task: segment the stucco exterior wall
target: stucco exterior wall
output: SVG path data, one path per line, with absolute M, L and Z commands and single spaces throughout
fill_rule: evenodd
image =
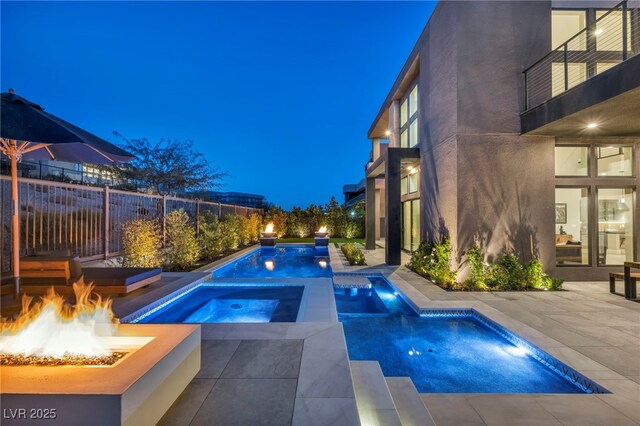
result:
M 473 243 L 475 234 L 479 237 L 488 260 L 494 260 L 506 251 L 513 251 L 523 260 L 529 260 L 534 255 L 540 258 L 544 265 L 553 265 L 555 261 L 554 248 L 555 219 L 554 212 L 554 137 L 524 137 L 517 135 L 458 135 L 457 164 L 458 173 L 457 198 L 458 222 L 457 237 L 454 241 L 457 250 L 458 260 L 463 260 L 463 254 Z M 461 278 L 466 277 L 466 265 L 462 265 Z
M 456 26 L 457 7 L 451 2 L 439 2 L 425 31 L 420 52 L 420 71 L 418 79 L 419 91 L 419 112 L 421 164 L 420 192 L 421 196 L 421 240 L 437 240 L 444 232 L 457 233 L 456 188 L 457 175 L 456 149 L 457 105 L 457 81 L 456 32 L 450 30 Z
M 520 133 L 520 114 L 524 106 L 524 77 L 521 72 L 548 52 L 551 44 L 551 3 L 547 1 L 462 1 L 455 2 L 457 21 L 453 28 L 457 33 L 457 132 L 462 133 Z

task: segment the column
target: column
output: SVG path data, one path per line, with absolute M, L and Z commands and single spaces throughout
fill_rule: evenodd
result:
M 380 155 L 380 140 L 381 139 L 377 138 L 372 140 L 372 161 L 376 161 L 376 160 Z
M 400 154 L 394 149 L 388 149 L 387 158 L 385 179 L 386 201 L 386 228 L 385 251 L 385 260 L 388 265 L 401 265 L 401 242 L 402 220 L 400 187 L 401 171 L 401 163 Z
M 382 211 L 382 207 L 380 201 L 381 193 L 380 189 L 376 189 L 375 192 L 375 236 L 376 240 L 380 239 L 381 238 L 380 227 L 380 216 Z
M 366 250 L 373 250 L 376 248 L 375 241 L 376 237 L 375 226 L 376 214 L 375 191 L 375 178 L 366 178 L 365 197 L 365 208 L 366 212 L 365 235 L 366 238 L 365 245 Z
M 389 109 L 389 129 L 391 132 L 389 139 L 389 147 L 400 147 L 400 100 L 394 100 L 391 105 Z

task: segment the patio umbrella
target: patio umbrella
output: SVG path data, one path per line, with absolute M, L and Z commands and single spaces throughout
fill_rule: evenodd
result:
M 20 286 L 19 273 L 19 208 L 17 172 L 17 163 L 23 158 L 38 160 L 54 160 L 78 163 L 103 164 L 114 164 L 127 162 L 133 160 L 134 156 L 114 145 L 78 127 L 44 111 L 42 107 L 19 96 L 10 89 L 9 93 L 1 93 L 0 126 L 0 151 L 11 160 L 12 240 L 13 270 L 15 281 L 15 290 L 18 295 Z

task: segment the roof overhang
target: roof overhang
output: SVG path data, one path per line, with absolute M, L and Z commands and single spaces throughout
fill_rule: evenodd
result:
M 386 174 L 387 162 L 399 161 L 402 167 L 409 166 L 414 167 L 419 165 L 420 157 L 420 148 L 415 147 L 413 148 L 406 148 L 394 147 L 388 149 L 385 153 L 380 155 L 377 159 L 368 166 L 365 173 L 367 178 L 375 178 L 384 177 Z
M 407 60 L 385 100 L 368 132 L 368 139 L 383 138 L 388 138 L 386 132 L 389 128 L 389 109 L 393 101 L 401 99 L 404 94 L 409 88 L 417 77 L 419 73 L 419 66 L 418 43 Z
M 539 106 L 521 114 L 522 133 L 529 135 L 564 136 L 640 136 L 640 54 L 588 80 Z M 591 129 L 586 128 L 589 123 L 595 123 L 598 127 Z

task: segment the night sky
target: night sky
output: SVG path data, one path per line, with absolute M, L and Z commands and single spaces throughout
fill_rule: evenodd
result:
M 333 194 L 342 202 L 342 184 L 359 182 L 371 147 L 365 134 L 435 6 L 429 2 L 284 2 L 280 3 L 140 2 L 1 2 L 1 90 L 15 89 L 17 94 L 42 105 L 46 110 L 115 143 L 114 130 L 130 138 L 191 140 L 213 165 L 229 172 L 222 190 L 257 193 L 286 208 L 313 203 L 326 203 Z

